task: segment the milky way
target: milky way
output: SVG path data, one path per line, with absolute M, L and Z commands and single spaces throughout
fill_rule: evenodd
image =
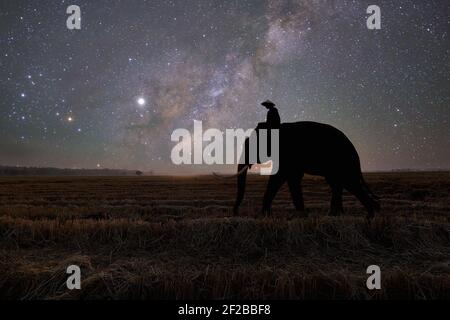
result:
M 275 101 L 283 122 L 310 120 L 332 124 L 346 133 L 360 152 L 363 170 L 450 168 L 450 30 L 448 1 L 255 1 L 206 1 L 137 1 L 81 1 L 3 1 L 0 5 L 0 164 L 11 165 L 93 168 L 99 167 L 150 170 L 163 173 L 196 173 L 210 168 L 185 166 L 178 168 L 171 164 L 170 152 L 174 144 L 169 138 L 175 128 L 193 129 L 193 120 L 203 120 L 204 127 L 229 128 L 251 128 L 264 119 L 266 110 L 258 104 L 267 99 Z M 382 30 L 368 30 L 366 8 L 372 3 L 381 7 Z M 82 30 L 68 30 L 66 8 L 73 4 L 81 6 Z

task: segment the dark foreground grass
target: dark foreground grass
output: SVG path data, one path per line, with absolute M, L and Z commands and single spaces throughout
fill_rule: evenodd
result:
M 229 206 L 232 202 L 234 183 L 221 184 L 210 178 L 95 178 L 9 179 L 0 179 L 0 299 L 440 299 L 450 299 L 450 254 L 449 175 L 417 174 L 379 175 L 368 176 L 369 183 L 383 199 L 383 211 L 370 225 L 365 221 L 363 209 L 350 195 L 345 196 L 346 215 L 339 217 L 327 217 L 329 191 L 321 180 L 308 178 L 305 182 L 305 200 L 310 215 L 306 218 L 298 217 L 291 209 L 289 197 L 285 189 L 276 199 L 274 218 L 260 218 L 258 204 L 264 188 L 264 180 L 254 176 L 249 183 L 249 192 L 241 217 L 230 217 Z M 82 268 L 82 291 L 69 291 L 66 287 L 66 268 L 73 263 Z M 366 268 L 373 264 L 380 265 L 382 272 L 382 290 L 369 291 L 366 287 Z

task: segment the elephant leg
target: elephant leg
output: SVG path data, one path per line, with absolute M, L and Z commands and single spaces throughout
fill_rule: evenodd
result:
M 375 209 L 374 208 L 374 204 L 368 193 L 365 190 L 359 181 L 355 181 L 347 186 L 346 188 L 353 194 L 354 194 L 363 205 L 367 211 L 368 212 L 367 217 L 370 221 L 374 216 Z
M 328 213 L 332 216 L 337 216 L 344 212 L 343 205 L 343 201 L 342 197 L 343 191 L 343 187 L 337 183 L 331 182 L 330 181 L 330 185 L 332 190 L 332 195 L 330 207 L 330 213 Z
M 291 195 L 295 209 L 298 211 L 305 211 L 303 196 L 301 184 L 302 175 L 301 177 L 293 177 L 288 179 L 288 184 Z
M 277 174 L 270 176 L 266 191 L 264 196 L 263 203 L 263 208 L 262 210 L 264 215 L 271 215 L 271 206 L 274 198 L 281 187 L 286 180 L 286 178 L 278 174 Z

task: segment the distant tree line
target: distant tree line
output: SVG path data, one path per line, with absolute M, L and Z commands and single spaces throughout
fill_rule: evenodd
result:
M 152 175 L 154 172 L 146 172 L 129 170 L 107 169 L 68 169 L 53 168 L 31 167 L 20 167 L 4 166 L 0 166 L 0 176 L 133 176 Z

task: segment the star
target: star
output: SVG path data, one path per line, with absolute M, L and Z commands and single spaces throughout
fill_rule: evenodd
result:
M 146 103 L 146 101 L 143 97 L 139 97 L 137 100 L 138 105 L 140 106 L 144 106 Z

